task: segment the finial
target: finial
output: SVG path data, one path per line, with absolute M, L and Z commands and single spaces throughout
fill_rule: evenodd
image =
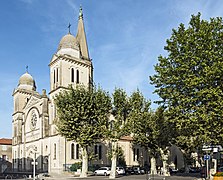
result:
M 79 15 L 79 19 L 83 19 L 83 15 L 82 6 L 80 4 Z
M 71 24 L 69 23 L 68 27 L 69 31 L 69 34 L 71 34 L 70 31 Z
M 26 67 L 26 73 L 28 73 L 28 64 Z

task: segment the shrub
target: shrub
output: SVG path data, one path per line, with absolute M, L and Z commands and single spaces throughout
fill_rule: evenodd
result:
M 81 162 L 77 162 L 77 163 L 72 164 L 70 168 L 70 171 L 77 171 L 77 169 L 81 169 L 82 165 L 82 163 Z

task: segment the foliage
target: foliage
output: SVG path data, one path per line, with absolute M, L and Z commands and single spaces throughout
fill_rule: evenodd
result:
M 219 177 L 223 177 L 223 172 L 217 172 L 213 175 Z
M 121 166 L 125 167 L 126 165 L 126 163 L 123 149 L 120 147 L 119 146 L 116 150 L 116 152 L 115 152 L 117 156 L 117 163 L 120 167 Z M 113 151 L 112 148 L 110 148 L 107 155 L 108 158 L 111 159 L 113 155 Z
M 120 147 L 118 149 L 118 165 L 124 167 L 126 167 L 126 163 L 123 149 Z
M 211 18 L 210 21 L 202 20 L 200 12 L 197 16 L 192 15 L 191 19 L 187 28 L 181 23 L 178 29 L 173 29 L 171 37 L 167 40 L 167 44 L 164 48 L 168 53 L 168 57 L 160 56 L 159 55 L 158 62 L 155 66 L 156 74 L 150 77 L 151 83 L 156 86 L 155 93 L 157 93 L 161 99 L 156 102 L 166 108 L 169 122 L 176 127 L 175 135 L 178 136 L 175 138 L 177 145 L 184 149 L 192 151 L 193 150 L 204 143 L 221 144 L 223 141 L 223 129 L 221 128 L 223 124 L 222 117 L 223 119 L 223 104 L 221 103 L 223 100 L 223 62 L 222 58 L 223 50 L 223 25 L 222 18 Z
M 81 169 L 82 165 L 82 163 L 81 162 L 77 162 L 77 163 L 72 164 L 70 168 L 70 171 L 77 171 L 77 169 Z
M 166 117 L 166 113 L 163 107 L 158 107 L 153 115 L 153 120 L 155 123 L 154 131 L 156 132 L 155 140 L 158 147 L 163 149 L 164 151 L 166 148 L 166 147 L 170 146 L 172 141 L 172 138 L 175 137 L 175 128 L 173 124 L 168 121 Z M 165 151 L 164 153 L 166 153 Z
M 129 115 L 128 126 L 130 127 L 130 131 L 133 135 L 133 139 L 135 143 L 147 148 L 149 147 L 150 148 L 155 149 L 157 148 L 153 145 L 155 144 L 154 137 L 154 130 L 153 132 L 154 123 L 152 120 L 152 113 L 150 109 L 151 102 L 146 100 L 143 96 L 141 92 L 138 90 L 134 92 L 133 92 L 131 96 L 130 97 L 130 108 L 131 110 Z
M 144 97 L 142 93 L 138 90 L 134 92 L 133 92 L 131 96 L 130 97 L 130 109 L 129 119 L 128 123 L 131 130 L 129 131 L 132 133 L 134 142 L 135 144 L 139 144 L 147 150 L 149 150 L 150 155 L 154 156 L 152 157 L 156 157 L 160 154 L 161 156 L 161 151 L 160 151 L 162 148 L 162 152 L 166 153 L 167 148 L 170 144 L 170 142 L 172 138 L 172 127 L 168 121 L 166 121 L 166 117 L 164 109 L 160 107 L 154 112 L 150 109 L 151 102 Z
M 108 131 L 108 138 L 112 140 L 113 141 L 118 141 L 122 136 L 126 135 L 126 124 L 129 113 L 129 102 L 128 97 L 126 93 L 123 89 L 117 88 L 116 88 L 113 93 L 112 96 L 112 113 L 111 113 L 114 118 L 115 119 L 111 119 Z
M 73 140 L 80 144 L 83 147 L 87 147 L 92 145 L 100 140 L 105 136 L 103 132 L 105 132 L 106 126 L 108 119 L 108 113 L 111 108 L 111 99 L 108 93 L 99 88 L 94 88 L 89 90 L 82 86 L 79 86 L 74 89 L 72 86 L 69 90 L 61 92 L 56 98 L 55 100 L 57 108 L 57 114 L 58 118 L 57 125 L 58 130 L 61 135 L 66 137 L 69 140 Z

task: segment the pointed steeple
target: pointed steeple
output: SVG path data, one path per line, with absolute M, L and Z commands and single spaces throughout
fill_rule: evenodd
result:
M 81 5 L 80 8 L 79 13 L 79 17 L 78 26 L 77 33 L 76 37 L 80 45 L 80 49 L 82 57 L 86 59 L 89 59 L 89 55 L 87 43 L 85 31 L 83 19 L 83 13 Z

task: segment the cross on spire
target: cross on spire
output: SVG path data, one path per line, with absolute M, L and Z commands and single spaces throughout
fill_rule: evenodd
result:
M 79 19 L 83 19 L 83 13 L 82 6 L 80 4 L 79 15 Z
M 70 31 L 71 24 L 69 23 L 68 27 L 69 31 L 69 34 L 71 34 Z
M 26 71 L 28 74 L 28 64 L 26 67 Z

